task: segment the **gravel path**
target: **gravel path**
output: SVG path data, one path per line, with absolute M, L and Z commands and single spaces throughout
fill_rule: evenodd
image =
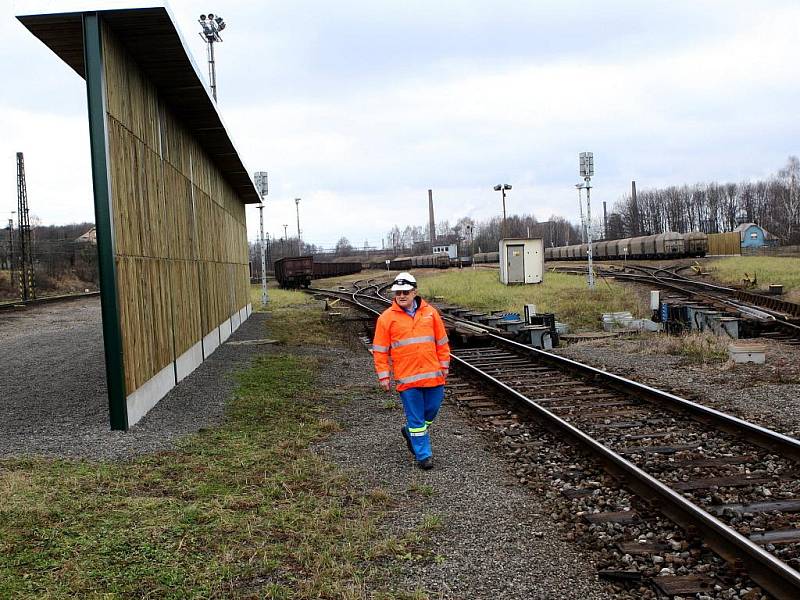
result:
M 99 298 L 38 307 L 21 312 L 0 314 L 0 363 L 4 371 L 0 383 L 0 457 L 31 455 L 101 459 L 118 459 L 171 448 L 173 441 L 183 435 L 214 424 L 221 420 L 224 404 L 236 384 L 230 374 L 248 364 L 255 355 L 273 351 L 272 346 L 225 344 L 169 394 L 138 424 L 126 433 L 109 430 L 100 305 Z M 263 314 L 254 313 L 229 340 L 266 338 Z
M 767 340 L 766 364 L 735 364 L 731 361 L 696 365 L 680 357 L 656 352 L 648 341 L 617 339 L 575 344 L 556 350 L 559 354 L 634 380 L 659 388 L 791 436 L 800 438 L 800 348 Z
M 609 598 L 588 559 L 566 542 L 539 500 L 507 474 L 507 463 L 485 448 L 490 443 L 446 403 L 431 433 L 436 467 L 428 473 L 417 469 L 399 433 L 403 410 L 387 408 L 387 402 L 398 396 L 377 390 L 370 356 L 365 352 L 332 360 L 320 375 L 322 385 L 342 389 L 341 372 L 347 372 L 347 392 L 357 397 L 339 409 L 335 417 L 345 429 L 317 448 L 327 458 L 355 474 L 367 488 L 381 487 L 398 503 L 389 525 L 399 536 L 421 526 L 424 535 L 430 535 L 435 559 L 402 562 L 394 589 L 426 589 L 444 598 L 588 598 Z M 427 526 L 433 521 L 441 524 L 440 528 Z

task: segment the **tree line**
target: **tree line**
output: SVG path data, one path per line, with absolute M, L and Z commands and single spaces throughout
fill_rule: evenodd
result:
M 503 220 L 500 216 L 482 220 L 475 220 L 469 217 L 461 217 L 452 226 L 447 219 L 435 224 L 436 245 L 458 244 L 459 255 L 471 255 L 477 252 L 498 251 L 499 242 L 503 237 Z M 563 217 L 553 215 L 546 221 L 540 221 L 532 214 L 508 215 L 505 225 L 505 237 L 516 238 L 534 237 L 542 238 L 546 247 L 580 243 L 580 229 Z M 429 225 L 406 226 L 402 229 L 396 225 L 385 235 L 384 246 L 387 252 L 394 254 L 425 254 L 430 252 L 431 243 Z
M 779 238 L 782 244 L 800 244 L 800 158 L 790 155 L 784 167 L 766 179 L 736 183 L 701 183 L 644 190 L 626 195 L 616 203 L 607 223 L 607 238 L 613 239 L 675 231 L 681 233 L 697 230 L 707 233 L 731 231 L 741 222 L 754 222 Z
M 79 223 L 64 225 L 41 225 L 38 217 L 32 216 L 31 242 L 36 288 L 40 293 L 97 287 L 99 281 L 98 274 L 96 245 L 77 241 L 77 238 L 93 227 L 93 223 Z M 19 285 L 16 277 L 19 264 L 20 239 L 18 229 L 5 227 L 0 234 L 0 295 L 4 298 L 16 298 L 19 293 Z
M 681 233 L 696 231 L 711 233 L 731 231 L 741 222 L 754 222 L 779 238 L 782 244 L 800 244 L 800 158 L 789 155 L 784 166 L 767 179 L 734 183 L 705 183 L 640 190 L 635 195 L 627 194 L 615 203 L 604 223 L 601 210 L 596 209 L 590 226 L 593 240 L 616 239 L 674 231 Z M 469 217 L 461 217 L 452 225 L 446 219 L 435 224 L 437 244 L 458 244 L 460 253 L 496 251 L 503 234 L 503 219 L 499 216 L 477 222 Z M 576 244 L 582 241 L 581 227 L 559 216 L 551 216 L 547 221 L 539 221 L 533 214 L 507 216 L 505 237 L 541 237 L 546 247 Z M 394 226 L 385 236 L 383 244 L 387 254 L 423 254 L 431 251 L 430 232 L 428 223 L 421 225 Z M 343 237 L 337 245 L 336 255 L 353 248 Z

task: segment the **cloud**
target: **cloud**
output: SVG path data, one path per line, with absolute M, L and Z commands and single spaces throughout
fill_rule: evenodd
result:
M 800 9 L 794 2 L 679 2 L 645 5 L 632 1 L 611 2 L 589 9 L 579 2 L 362 3 L 271 2 L 258 9 L 251 2 L 225 2 L 223 14 L 229 24 L 218 52 L 220 106 L 246 164 L 270 172 L 271 192 L 266 214 L 267 230 L 281 237 L 286 222 L 291 236 L 296 229 L 294 198 L 299 197 L 304 240 L 331 245 L 342 235 L 359 245 L 366 239 L 375 245 L 392 225 L 421 224 L 427 220 L 427 188 L 434 189 L 437 220 L 499 216 L 500 198 L 490 189 L 496 182 L 513 183 L 508 212 L 528 212 L 544 219 L 555 213 L 576 220 L 577 152 L 593 150 L 597 166 L 593 199 L 614 203 L 636 179 L 640 187 L 765 176 L 779 167 L 789 153 L 797 153 L 796 99 L 800 91 L 791 62 L 799 50 L 796 30 Z M 83 82 L 26 31 L 11 31 L 22 50 L 0 44 L 0 56 L 10 61 L 15 85 L 0 98 L 0 105 L 14 121 L 0 146 L 7 165 L 17 147 L 48 176 L 30 174 L 31 202 L 47 222 L 81 214 L 90 190 Z M 199 65 L 204 66 L 204 47 L 195 34 L 196 6 L 183 0 L 172 5 Z M 248 208 L 251 239 L 257 232 L 257 211 Z M 5 169 L 0 183 L 8 192 L 15 185 Z M 30 75 L 35 72 L 53 73 L 53 80 Z M 37 69 L 25 69 L 28 56 Z

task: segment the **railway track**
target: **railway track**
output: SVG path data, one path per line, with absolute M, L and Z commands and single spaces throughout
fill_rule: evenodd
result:
M 479 346 L 453 348 L 452 359 L 457 374 L 497 391 L 533 419 L 586 452 L 641 499 L 655 507 L 685 530 L 697 535 L 726 562 L 745 573 L 776 598 L 800 598 L 800 484 L 797 477 L 800 441 L 657 389 L 486 332 Z M 386 307 L 387 300 L 380 295 L 381 283 L 360 281 L 353 292 L 313 290 L 317 293 L 350 296 L 350 302 L 375 315 Z M 611 509 L 600 520 L 631 519 L 631 512 Z M 496 412 L 502 426 L 505 409 L 493 409 L 490 401 L 483 412 Z M 575 495 L 592 491 L 576 489 Z
M 800 343 L 800 304 L 784 301 L 776 298 L 748 292 L 683 276 L 679 273 L 685 266 L 662 268 L 631 265 L 622 270 L 612 269 L 599 269 L 597 274 L 602 277 L 610 277 L 620 280 L 643 284 L 671 291 L 689 298 L 696 299 L 753 323 L 758 324 L 758 335 L 786 342 L 795 345 Z M 556 268 L 561 272 L 580 274 L 586 273 L 585 269 L 571 266 L 567 268 Z
M 30 306 L 35 306 L 45 304 L 64 302 L 86 298 L 100 296 L 100 291 L 95 292 L 91 292 L 42 297 L 26 301 L 19 301 L 0 303 L 0 312 L 16 310 Z

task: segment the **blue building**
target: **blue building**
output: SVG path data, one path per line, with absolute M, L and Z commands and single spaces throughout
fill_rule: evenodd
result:
M 770 233 L 761 227 L 754 223 L 741 223 L 734 231 L 740 233 L 741 245 L 742 248 L 760 248 L 760 247 L 777 245 L 777 239 Z

